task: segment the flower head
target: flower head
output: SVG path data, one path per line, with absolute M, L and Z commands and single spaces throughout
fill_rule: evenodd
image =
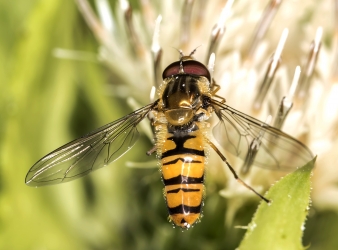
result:
M 260 1 L 201 1 L 164 1 L 158 2 L 147 0 L 140 1 L 137 9 L 133 9 L 127 0 L 121 0 L 113 11 L 106 0 L 96 0 L 96 14 L 86 0 L 76 0 L 80 10 L 100 43 L 99 59 L 110 67 L 119 80 L 113 87 L 116 95 L 136 100 L 136 102 L 128 101 L 134 108 L 149 103 L 154 97 L 151 87 L 158 87 L 161 80 L 161 65 L 166 65 L 178 59 L 179 54 L 174 48 L 180 49 L 187 54 L 198 47 L 195 57 L 207 65 L 211 54 L 215 53 L 216 59 L 212 75 L 221 88 L 218 94 L 226 99 L 227 104 L 245 113 L 264 121 L 270 114 L 273 118 L 272 126 L 276 126 L 306 144 L 318 157 L 313 180 L 313 205 L 319 208 L 338 207 L 338 200 L 331 197 L 338 197 L 338 177 L 335 173 L 337 139 L 338 103 L 336 96 L 337 88 L 337 27 L 332 27 L 331 22 L 327 21 L 328 16 L 333 16 L 332 7 L 329 3 L 316 1 L 305 1 L 299 9 L 300 1 L 290 1 L 272 0 L 266 6 Z M 225 189 L 221 191 L 221 195 L 233 200 L 228 211 L 228 219 L 245 201 L 244 197 L 253 195 L 240 185 L 230 176 L 224 182 L 224 176 L 229 176 L 228 169 L 216 167 L 222 165 L 218 159 L 210 158 L 209 172 L 213 180 L 224 184 Z M 282 174 L 255 168 L 244 179 L 258 190 L 262 190 L 279 178 Z M 239 171 L 237 167 L 241 165 L 235 157 L 227 155 L 229 161 Z

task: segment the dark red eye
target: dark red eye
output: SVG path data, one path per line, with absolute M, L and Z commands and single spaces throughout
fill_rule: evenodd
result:
M 183 61 L 183 69 L 185 74 L 200 76 L 204 76 L 205 77 L 210 81 L 211 81 L 210 73 L 204 64 L 194 60 L 186 60 L 188 61 Z M 171 64 L 163 71 L 162 78 L 164 79 L 171 76 L 180 74 L 179 73 L 180 65 L 180 61 L 178 61 Z

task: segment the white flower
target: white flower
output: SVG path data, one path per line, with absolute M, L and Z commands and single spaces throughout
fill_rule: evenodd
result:
M 302 71 L 299 84 L 309 82 L 309 86 L 305 88 L 303 95 L 296 91 L 293 99 L 294 105 L 285 121 L 282 130 L 303 142 L 318 156 L 313 178 L 313 188 L 312 197 L 314 206 L 318 208 L 338 207 L 338 188 L 338 175 L 335 167 L 338 162 L 337 154 L 338 144 L 337 129 L 338 117 L 337 78 L 338 72 L 337 39 L 333 25 L 333 4 L 329 1 L 302 1 L 298 0 L 288 1 L 272 1 L 267 6 L 261 1 L 236 1 L 232 7 L 229 0 L 227 10 L 221 14 L 225 6 L 224 1 L 157 1 L 143 0 L 139 2 L 138 10 L 132 10 L 127 0 L 120 0 L 113 13 L 107 0 L 96 0 L 97 15 L 85 0 L 76 0 L 80 10 L 100 43 L 99 58 L 108 65 L 120 81 L 113 86 L 113 94 L 124 97 L 131 97 L 136 100 L 135 108 L 150 103 L 149 93 L 152 87 L 157 84 L 153 71 L 153 56 L 162 49 L 162 67 L 178 59 L 178 54 L 175 48 L 180 49 L 187 54 L 198 47 L 195 58 L 206 63 L 209 55 L 208 48 L 212 31 L 216 23 L 222 32 L 225 24 L 226 30 L 216 51 L 216 61 L 213 76 L 222 89 L 218 94 L 226 99 L 227 104 L 245 113 L 264 121 L 269 115 L 276 116 L 279 104 L 284 96 L 292 97 L 289 93 L 296 66 L 300 64 Z M 220 193 L 229 199 L 233 199 L 228 210 L 228 220 L 245 201 L 244 196 L 253 196 L 250 192 L 236 182 L 226 167 L 214 167 L 214 165 L 224 166 L 211 155 L 209 171 L 213 181 L 224 183 L 225 190 Z M 260 102 L 255 101 L 273 54 L 276 50 L 284 28 L 288 28 L 288 35 L 282 51 L 278 69 L 267 93 Z M 281 174 L 254 168 L 245 180 L 259 191 L 263 190 L 276 180 L 280 178 Z M 307 67 L 309 55 L 316 58 L 319 47 L 318 61 Z M 226 154 L 233 167 L 240 165 L 235 158 Z M 267 25 L 266 33 L 260 34 Z M 261 29 L 256 29 L 261 21 Z M 261 38 L 254 41 L 255 35 Z M 227 182 L 223 180 L 228 175 Z

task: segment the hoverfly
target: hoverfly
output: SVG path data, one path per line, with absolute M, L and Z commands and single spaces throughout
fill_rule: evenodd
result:
M 205 132 L 209 125 L 208 120 L 214 112 L 219 120 L 218 125 L 214 127 L 213 132 L 215 138 L 224 149 L 252 164 L 263 167 L 280 170 L 302 166 L 313 158 L 311 151 L 300 142 L 279 130 L 236 110 L 225 104 L 225 100 L 215 94 L 220 88 L 211 77 L 210 73 L 206 66 L 192 57 L 194 51 L 189 55 L 185 57 L 181 51 L 179 61 L 173 62 L 162 73 L 163 82 L 159 89 L 159 97 L 156 101 L 94 131 L 80 138 L 70 142 L 43 157 L 31 167 L 26 177 L 26 184 L 34 187 L 68 182 L 83 176 L 116 160 L 128 151 L 135 143 L 138 138 L 137 125 L 151 113 L 153 118 L 152 124 L 154 128 L 156 142 L 154 148 L 149 153 L 156 151 L 161 164 L 165 198 L 170 220 L 173 224 L 184 228 L 188 228 L 200 219 L 203 199 L 205 163 L 205 149 L 208 144 L 221 157 L 237 180 L 267 202 L 269 201 L 241 180 L 223 155 L 214 144 L 210 141 Z

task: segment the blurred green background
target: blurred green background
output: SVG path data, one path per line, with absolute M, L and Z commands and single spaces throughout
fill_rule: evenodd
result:
M 66 184 L 36 189 L 24 185 L 25 174 L 37 160 L 59 146 L 96 128 L 131 112 L 123 100 L 106 95 L 103 86 L 114 79 L 111 72 L 101 64 L 88 61 L 78 61 L 55 58 L 52 53 L 53 49 L 60 48 L 97 53 L 98 44 L 78 11 L 74 2 L 67 0 L 22 0 L 10 1 L 0 0 L 0 177 L 0 249 L 213 249 L 235 249 L 245 232 L 243 229 L 236 229 L 233 225 L 247 225 L 258 203 L 249 204 L 239 210 L 233 223 L 230 227 L 225 226 L 226 200 L 218 195 L 218 190 L 223 188 L 209 178 L 207 182 L 207 195 L 202 222 L 196 225 L 193 229 L 183 232 L 179 229 L 174 229 L 167 221 L 167 213 L 162 194 L 162 186 L 158 169 L 131 169 L 124 166 L 126 161 L 148 161 L 144 151 L 151 148 L 151 143 L 144 136 L 127 155 L 110 166 L 79 180 Z M 310 249 L 338 249 L 338 218 L 335 211 L 320 212 L 312 211 L 306 225 L 304 245 L 310 244 Z

